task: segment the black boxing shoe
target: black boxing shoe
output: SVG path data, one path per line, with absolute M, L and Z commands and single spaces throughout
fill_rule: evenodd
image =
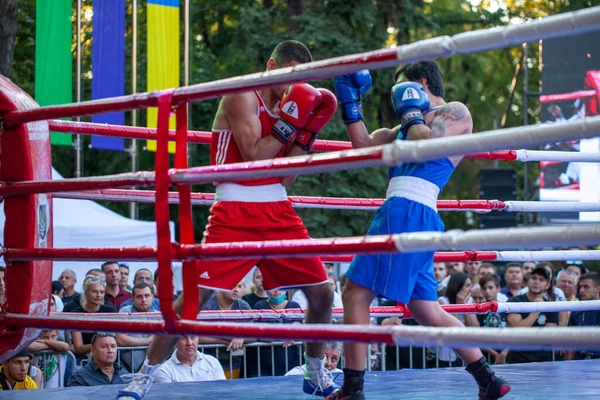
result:
M 494 372 L 489 365 L 484 356 L 482 358 L 466 366 L 466 370 L 475 378 L 479 388 L 479 400 L 496 400 L 501 398 L 507 394 L 511 389 L 511 388 L 505 380 L 499 377 L 496 377 Z
M 496 400 L 501 398 L 511 391 L 511 386 L 503 379 L 492 374 L 491 378 L 488 383 L 485 387 L 479 387 L 479 400 Z
M 353 391 L 350 393 L 345 393 L 343 389 L 340 389 L 335 392 L 326 398 L 325 400 L 366 400 L 363 390 L 357 390 Z

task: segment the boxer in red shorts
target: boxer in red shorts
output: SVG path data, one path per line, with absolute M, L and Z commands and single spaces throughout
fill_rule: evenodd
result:
M 304 82 L 288 86 L 275 87 L 223 97 L 213 123 L 210 159 L 213 165 L 304 155 L 311 147 L 317 135 L 337 110 L 337 101 L 334 95 L 326 89 L 316 89 Z M 228 182 L 215 182 L 216 195 L 203 236 L 202 243 L 299 239 L 308 239 L 309 235 L 301 220 L 292 208 L 284 186 L 293 184 L 295 177 L 285 177 Z M 213 261 L 198 261 L 196 265 L 200 300 L 203 304 L 212 290 L 232 290 L 256 264 L 262 272 L 265 290 L 292 288 L 302 288 L 308 300 L 306 323 L 330 323 L 333 294 L 320 258 L 309 258 L 256 259 Z M 307 343 L 305 356 L 307 368 L 302 390 L 312 395 L 328 396 L 338 388 L 325 368 L 324 343 Z M 302 43 L 295 41 L 284 41 L 275 48 L 267 64 L 267 71 L 313 61 L 310 52 Z M 149 362 L 145 365 L 156 365 L 157 346 L 151 345 L 148 352 Z

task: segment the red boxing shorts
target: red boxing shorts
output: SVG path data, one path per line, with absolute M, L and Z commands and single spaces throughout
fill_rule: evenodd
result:
M 217 185 L 215 202 L 211 207 L 207 225 L 204 232 L 203 244 L 230 242 L 302 239 L 310 239 L 309 235 L 300 218 L 294 211 L 283 186 L 279 184 L 256 186 L 249 186 L 227 183 Z M 261 269 L 264 289 L 269 290 L 318 285 L 327 282 L 327 277 L 321 261 L 318 257 L 306 258 L 256 259 L 232 260 L 197 260 L 196 265 L 199 286 L 207 289 L 232 290 L 248 273 L 255 265 Z

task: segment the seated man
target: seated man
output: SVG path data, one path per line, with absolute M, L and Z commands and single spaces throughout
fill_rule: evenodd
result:
M 198 337 L 186 336 L 178 340 L 175 351 L 170 358 L 152 373 L 156 383 L 163 383 L 216 380 L 222 380 L 226 379 L 222 366 L 216 358 L 199 352 L 198 350 Z
M 579 283 L 579 289 L 581 301 L 600 300 L 600 274 L 597 272 L 588 272 L 580 276 Z M 600 311 L 596 310 L 590 310 L 586 311 L 576 311 L 571 314 L 569 321 L 568 326 L 577 326 L 596 327 L 600 326 Z M 586 350 L 580 351 L 571 351 L 567 352 L 567 359 L 571 360 L 576 359 L 600 359 L 600 351 Z
M 152 287 L 145 283 L 139 283 L 134 286 L 132 291 L 133 303 L 131 306 L 123 306 L 119 313 L 127 313 L 150 312 L 154 298 L 154 292 Z M 145 358 L 146 349 L 138 350 L 126 350 L 121 352 L 121 363 L 129 372 L 135 372 L 139 370 Z M 152 335 L 143 333 L 129 334 L 120 333 L 116 336 L 118 347 L 148 346 L 152 339 Z
M 30 363 L 32 361 L 33 357 L 27 348 L 24 348 L 16 355 L 3 362 L 0 368 L 0 391 L 9 390 L 33 390 L 38 389 L 36 384 L 28 374 Z
M 325 343 L 325 353 L 326 357 L 325 368 L 332 373 L 337 374 L 342 374 L 343 370 L 336 368 L 341 358 L 342 348 L 342 344 L 339 342 L 330 341 Z M 304 365 L 295 367 L 286 373 L 285 376 L 294 375 L 304 375 L 306 370 L 306 365 Z
M 68 386 L 93 386 L 113 384 L 123 384 L 121 368 L 117 361 L 117 349 L 116 334 L 100 332 L 93 336 L 91 344 L 91 352 L 93 359 L 84 367 L 78 370 L 70 379 Z

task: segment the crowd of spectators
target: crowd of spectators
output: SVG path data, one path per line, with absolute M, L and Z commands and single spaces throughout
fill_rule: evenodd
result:
M 46 330 L 26 350 L 2 364 L 0 378 L 3 390 L 115 384 L 122 383 L 121 375 L 138 371 L 144 360 L 146 350 L 152 339 L 151 334 L 123 334 Z M 434 263 L 434 270 L 440 304 L 465 304 L 489 302 L 535 302 L 589 300 L 600 300 L 600 274 L 588 271 L 582 265 L 570 264 L 556 270 L 550 262 L 509 263 L 504 265 L 477 262 Z M 180 338 L 173 354 L 155 373 L 156 382 L 198 381 L 258 376 L 303 374 L 302 345 L 294 342 L 274 343 L 241 339 L 194 337 Z M 130 282 L 128 265 L 110 261 L 88 271 L 82 278 L 82 293 L 76 291 L 78 277 L 74 271 L 64 270 L 57 281 L 52 282 L 51 311 L 77 313 L 143 313 L 160 311 L 160 303 L 157 298 L 157 274 L 147 269 L 138 269 Z M 255 268 L 252 273 L 252 283 L 248 288 L 242 280 L 231 292 L 215 291 L 202 310 L 282 310 L 306 307 L 306 298 L 301 290 L 280 290 L 264 291 L 261 270 Z M 496 313 L 455 315 L 468 327 L 510 328 L 515 327 L 600 326 L 600 311 L 578 311 L 555 313 L 539 312 L 508 314 Z M 444 348 L 395 348 L 372 345 L 370 369 L 424 368 L 460 365 L 462 361 L 453 350 Z M 573 359 L 600 358 L 600 353 L 592 351 L 511 351 L 501 348 L 482 349 L 491 362 L 496 364 Z M 326 369 L 341 373 L 343 351 L 341 343 L 329 341 L 326 345 Z M 324 264 L 334 295 L 334 307 L 342 307 L 340 294 L 346 279 L 330 264 Z M 397 317 L 373 319 L 371 323 L 384 325 L 417 324 L 414 320 Z M 5 299 L 4 268 L 0 267 L 0 305 Z M 395 301 L 377 298 L 372 305 L 394 306 Z M 271 323 L 303 323 L 280 318 Z

